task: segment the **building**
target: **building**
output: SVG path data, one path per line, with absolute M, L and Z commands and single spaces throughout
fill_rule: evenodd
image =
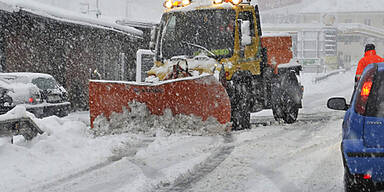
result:
M 337 0 L 339 1 L 326 0 L 322 1 L 318 1 L 307 7 L 303 8 L 300 12 L 303 16 L 303 23 L 308 24 L 318 24 L 325 28 L 331 29 L 336 37 L 332 38 L 333 42 L 328 40 L 329 35 L 324 34 L 323 45 L 325 53 L 324 56 L 327 56 L 327 52 L 331 46 L 336 50 L 337 64 L 338 67 L 348 67 L 352 65 L 357 65 L 358 60 L 364 55 L 364 48 L 366 43 L 375 43 L 376 45 L 378 54 L 383 55 L 384 51 L 384 1 L 378 0 L 372 0 L 365 2 L 363 7 L 360 0 Z M 325 30 L 325 32 L 329 32 L 329 30 Z
M 278 31 L 289 32 L 293 37 L 294 41 L 294 49 L 296 57 L 301 61 L 305 68 L 316 68 L 316 71 L 322 71 L 325 69 L 348 68 L 354 65 L 357 65 L 357 61 L 362 57 L 365 44 L 369 42 L 374 42 L 380 55 L 384 54 L 384 46 L 383 42 L 384 36 L 384 16 L 384 1 L 378 0 L 373 0 L 366 2 L 361 7 L 361 2 L 357 0 L 326 0 L 310 1 L 303 0 L 303 2 L 282 8 L 268 10 L 262 14 L 262 22 L 264 30 L 274 32 Z
M 0 64 L 2 72 L 38 72 L 51 74 L 68 90 L 70 100 L 73 105 L 74 109 L 88 109 L 88 80 L 96 78 L 114 80 L 135 80 L 135 69 L 136 51 L 140 48 L 146 48 L 149 43 L 144 41 L 142 31 L 126 26 L 122 26 L 110 21 L 93 18 L 89 18 L 81 14 L 74 14 L 70 12 L 44 5 L 40 5 L 35 2 L 29 4 L 27 0 L 25 3 L 5 3 L 0 0 Z
M 258 0 L 258 5 L 261 10 L 265 10 L 277 8 L 284 7 L 289 5 L 298 4 L 296 3 L 301 3 L 302 0 Z

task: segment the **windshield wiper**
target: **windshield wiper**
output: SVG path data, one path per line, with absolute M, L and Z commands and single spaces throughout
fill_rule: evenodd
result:
M 212 56 L 213 56 L 214 59 L 216 59 L 219 57 L 216 55 L 211 51 L 204 47 L 200 45 L 184 41 L 182 41 L 180 42 L 191 46 L 192 46 L 202 49 L 208 53 Z

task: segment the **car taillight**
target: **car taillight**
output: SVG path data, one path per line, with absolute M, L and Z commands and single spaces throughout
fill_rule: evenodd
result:
M 372 178 L 371 174 L 368 173 L 363 175 L 363 179 L 367 179 L 367 180 Z
M 363 97 L 368 97 L 370 93 L 372 86 L 372 81 L 367 81 L 369 82 L 364 82 L 360 95 Z
M 357 95 L 357 99 L 355 109 L 355 111 L 361 115 L 365 115 L 366 111 L 367 104 L 369 96 L 371 92 L 372 87 L 374 78 L 377 69 L 376 67 L 371 69 L 370 69 L 361 81 L 361 82 L 357 91 L 359 91 Z

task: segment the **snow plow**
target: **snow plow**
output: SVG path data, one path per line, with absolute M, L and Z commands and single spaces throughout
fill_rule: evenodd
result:
M 129 110 L 129 103 L 134 102 L 138 102 L 146 104 L 150 112 L 155 115 L 163 115 L 165 109 L 171 109 L 173 114 L 177 114 L 194 115 L 202 118 L 202 120 L 207 120 L 209 116 L 216 118 L 219 123 L 224 124 L 230 122 L 230 102 L 223 86 L 211 75 L 194 78 L 188 78 L 160 83 L 143 83 L 139 84 L 134 82 L 108 82 L 93 80 L 89 84 L 90 98 L 91 127 L 94 127 L 93 121 L 100 115 L 103 115 L 109 119 L 113 112 L 118 113 L 123 113 L 123 106 Z
M 209 117 L 215 117 L 220 124 L 230 124 L 233 130 L 250 128 L 250 113 L 260 111 L 264 109 L 272 109 L 275 120 L 283 120 L 287 123 L 294 123 L 297 118 L 299 109 L 302 105 L 303 88 L 298 79 L 302 67 L 292 59 L 291 47 L 292 43 L 291 37 L 287 36 L 271 37 L 262 37 L 258 5 L 251 5 L 250 0 L 216 0 L 207 4 L 186 0 L 167 0 L 164 4 L 166 10 L 162 17 L 160 24 L 152 30 L 151 36 L 150 51 L 140 51 L 154 54 L 154 64 L 147 74 L 146 83 L 140 83 L 141 79 L 137 78 L 136 82 L 98 81 L 91 80 L 89 85 L 91 122 L 93 128 L 96 117 L 103 116 L 109 119 L 113 113 L 119 114 L 132 102 L 144 103 L 152 114 L 161 115 L 166 108 L 171 109 L 173 114 L 195 115 L 205 120 Z M 141 74 L 142 63 L 138 63 L 136 73 Z

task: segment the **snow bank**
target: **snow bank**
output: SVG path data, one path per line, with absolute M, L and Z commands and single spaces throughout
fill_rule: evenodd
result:
M 160 76 L 164 74 L 168 75 L 173 72 L 173 66 L 179 65 L 184 70 L 188 69 L 189 72 L 194 76 L 205 75 L 193 72 L 195 71 L 199 72 L 200 71 L 212 72 L 213 71 L 218 73 L 216 69 L 216 67 L 220 65 L 215 59 L 209 57 L 204 53 L 202 53 L 192 58 L 188 58 L 185 56 L 177 56 L 173 57 L 169 60 L 166 60 L 163 65 L 157 66 L 155 65 L 151 68 L 150 73 L 153 73 L 157 75 L 155 76 Z
M 94 122 L 94 135 L 103 135 L 114 134 L 129 133 L 144 134 L 150 136 L 161 136 L 173 134 L 200 135 L 212 135 L 225 132 L 227 125 L 223 125 L 213 118 L 209 118 L 203 122 L 201 118 L 194 116 L 180 115 L 173 116 L 171 110 L 166 109 L 163 116 L 151 115 L 146 105 L 138 102 L 129 103 L 130 110 L 124 109 L 122 113 L 113 113 L 109 121 L 103 116 L 98 116 Z
M 302 113 L 310 113 L 325 112 L 330 110 L 326 107 L 327 101 L 330 97 L 337 97 L 335 96 L 345 97 L 348 102 L 351 98 L 354 86 L 354 78 L 356 70 L 353 68 L 349 70 L 330 77 L 325 80 L 318 82 L 315 81 L 316 77 L 325 75 L 323 74 L 302 73 L 301 81 L 304 86 L 303 109 L 299 111 Z
M 0 115 L 0 121 L 3 121 L 12 119 L 16 119 L 21 118 L 30 117 L 34 118 L 34 115 L 31 113 L 27 112 L 25 106 L 19 105 L 17 106 L 16 106 L 11 110 L 5 114 L 4 115 Z
M 94 138 L 89 132 L 89 126 L 77 115 L 64 118 L 60 118 L 53 116 L 43 119 L 36 119 L 32 114 L 28 114 L 22 106 L 17 106 L 15 109 L 8 113 L 6 117 L 10 118 L 30 116 L 37 125 L 44 131 L 44 134 L 36 136 L 32 141 L 27 141 L 21 136 L 14 137 L 14 144 L 10 144 L 9 139 L 2 138 L 0 144 L 0 175 L 5 176 L 1 179 L 0 186 L 0 191 L 4 192 L 9 191 L 27 191 L 36 186 L 62 178 L 65 176 L 78 172 L 80 168 L 85 169 L 106 161 L 115 156 L 126 155 L 126 152 L 121 150 L 123 142 L 125 147 L 130 146 L 134 146 L 138 143 L 142 143 L 143 137 L 136 135 L 129 135 L 107 136 Z M 1 120 L 6 116 L 1 116 Z
M 89 130 L 89 113 L 76 113 L 64 118 L 59 118 L 54 116 L 42 119 L 37 119 L 30 116 L 45 133 L 28 142 L 20 136 L 14 137 L 14 144 L 10 144 L 10 138 L 0 138 L 0 175 L 4 176 L 0 183 L 0 191 L 4 192 L 19 191 L 77 191 L 73 189 L 81 185 L 87 188 L 116 178 L 116 175 L 122 174 L 121 186 L 103 186 L 106 191 L 114 191 L 121 187 L 121 191 L 144 191 L 151 189 L 164 182 L 171 183 L 182 174 L 186 174 L 210 155 L 212 150 L 222 145 L 222 140 L 217 137 L 195 137 L 177 134 L 169 135 L 165 126 L 175 123 L 165 118 L 152 118 L 158 121 L 165 120 L 170 122 L 164 124 L 158 123 L 159 129 L 152 128 L 156 137 L 152 137 L 152 133 L 146 132 L 150 137 L 140 134 L 134 134 L 150 123 L 142 122 L 146 119 L 136 120 L 132 114 L 131 122 L 126 122 L 130 125 L 125 130 L 133 131 L 129 133 L 99 136 L 95 137 L 94 132 Z M 12 111 L 13 117 L 29 116 L 23 107 L 17 107 Z M 179 120 L 175 125 L 186 127 L 195 122 L 189 123 Z M 145 112 L 142 106 L 138 105 L 139 112 Z M 78 179 L 84 179 L 89 182 L 78 181 Z M 74 185 L 64 185 L 68 182 Z M 106 190 L 109 187 L 115 190 Z M 121 169 L 125 166 L 129 169 Z M 172 129 L 176 127 L 168 127 Z

